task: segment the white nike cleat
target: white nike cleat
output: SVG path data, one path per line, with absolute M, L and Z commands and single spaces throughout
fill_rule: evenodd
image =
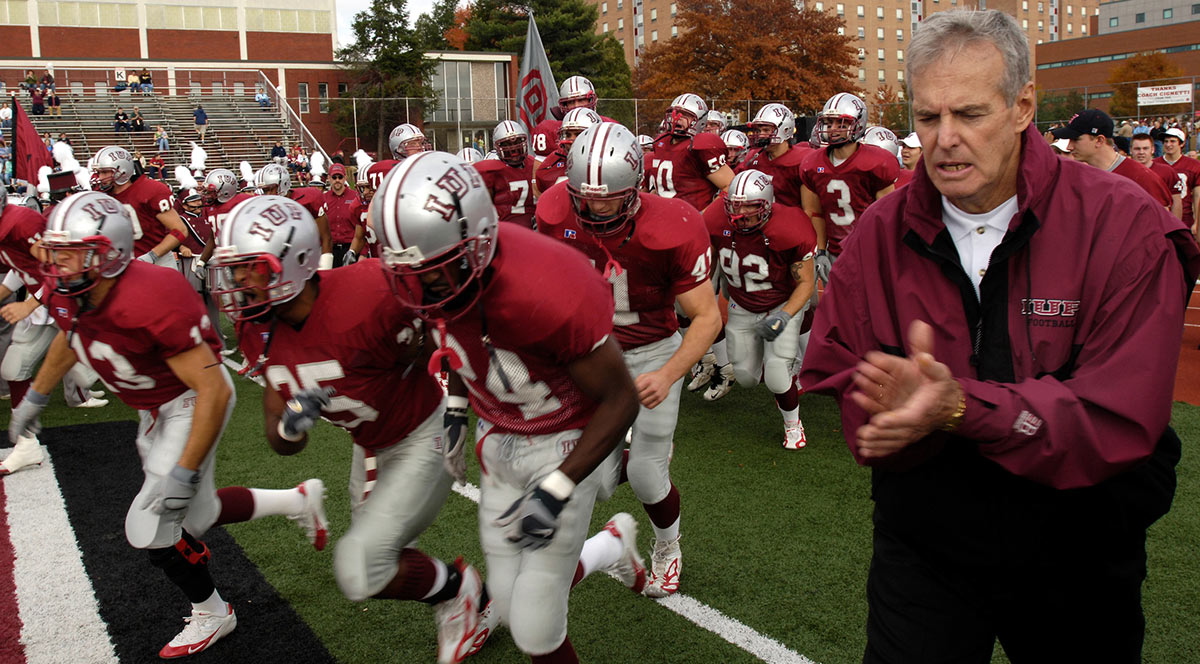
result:
M 480 612 L 478 625 L 474 634 L 472 644 L 466 655 L 468 657 L 478 653 L 498 626 L 500 619 L 498 610 L 494 609 L 494 604 L 490 599 L 487 604 Z
M 105 396 L 105 392 L 102 390 L 88 390 L 89 397 L 94 398 L 102 398 Z
M 707 386 L 711 379 L 715 368 L 716 358 L 711 351 L 706 353 L 696 365 L 691 369 L 691 380 L 686 387 L 689 391 L 697 391 Z
M 646 586 L 647 575 L 644 561 L 637 550 L 637 522 L 630 514 L 622 512 L 614 515 L 603 529 L 621 541 L 623 551 L 620 557 L 611 565 L 601 569 L 630 589 L 639 594 L 643 592 Z
M 236 616 L 231 606 L 227 604 L 228 615 L 218 615 L 193 609 L 191 616 L 184 618 L 186 625 L 179 634 L 160 650 L 159 657 L 166 659 L 183 657 L 206 650 L 221 638 L 234 630 L 237 623 Z
M 18 438 L 17 443 L 9 454 L 0 464 L 0 476 L 11 474 L 32 466 L 40 466 L 44 459 L 44 453 L 41 447 L 40 442 L 36 436 L 23 435 Z
M 98 408 L 106 406 L 109 402 L 107 399 L 103 399 L 92 396 L 86 401 L 75 406 L 77 408 Z
M 321 479 L 313 478 L 302 483 L 296 487 L 304 497 L 304 509 L 299 513 L 287 517 L 304 528 L 309 541 L 317 551 L 322 551 L 326 545 L 328 524 L 324 510 L 325 486 Z
M 785 439 L 783 443 L 784 449 L 793 450 L 797 450 L 806 446 L 806 435 L 802 423 L 798 422 L 795 426 L 785 426 Z
M 476 569 L 459 558 L 454 564 L 460 570 L 461 582 L 457 595 L 434 606 L 435 618 L 438 628 L 438 664 L 455 664 L 461 661 L 474 649 L 476 633 L 480 622 L 480 610 L 479 605 L 482 589 L 482 581 Z
M 732 389 L 734 381 L 734 374 L 731 362 L 716 369 L 713 377 L 707 388 L 703 394 L 703 398 L 708 401 L 715 401 L 725 396 Z
M 676 592 L 679 586 L 679 578 L 681 570 L 681 560 L 680 537 L 669 540 L 656 540 L 652 556 L 652 564 L 653 576 L 650 584 L 646 586 L 644 594 L 650 597 L 657 598 L 665 597 Z

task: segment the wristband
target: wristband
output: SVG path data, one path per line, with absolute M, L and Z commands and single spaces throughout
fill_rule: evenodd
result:
M 306 434 L 302 432 L 297 434 L 294 436 L 286 433 L 282 418 L 277 425 L 277 432 L 280 437 L 289 442 L 297 443 L 303 440 Z
M 318 269 L 323 270 L 333 269 L 334 257 L 332 253 L 321 253 L 319 260 L 319 265 Z
M 466 410 L 469 405 L 469 401 L 467 397 L 464 396 L 448 395 L 446 405 L 447 409 L 457 408 Z
M 568 500 L 576 485 L 567 475 L 560 470 L 556 469 L 539 483 L 538 487 L 556 499 L 564 502 Z
M 184 232 L 177 229 L 171 229 L 168 233 L 168 235 L 177 239 L 181 243 L 186 240 L 186 235 Z
M 27 390 L 23 400 L 28 401 L 32 404 L 41 407 L 45 407 L 49 402 L 49 395 L 41 393 L 30 387 Z
M 169 477 L 182 484 L 196 484 L 200 478 L 200 472 L 197 470 L 188 469 L 180 465 L 176 464 L 169 473 Z

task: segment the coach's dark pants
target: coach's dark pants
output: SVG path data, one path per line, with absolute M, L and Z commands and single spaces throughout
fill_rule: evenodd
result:
M 866 664 L 988 664 L 997 639 L 1013 664 L 1083 662 L 1139 664 L 1145 628 L 1140 593 L 1146 573 L 1145 535 L 1147 527 L 1168 510 L 1175 487 L 1174 468 L 1180 452 L 1179 438 L 1169 428 L 1150 461 L 1090 489 L 1057 491 L 1016 477 L 975 453 L 971 443 L 957 440 L 928 460 L 904 472 L 875 470 L 873 477 L 875 508 L 874 552 L 867 584 L 868 606 Z

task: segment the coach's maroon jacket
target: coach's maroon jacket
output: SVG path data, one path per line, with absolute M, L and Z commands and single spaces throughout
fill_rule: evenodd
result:
M 984 520 L 1008 509 L 1014 493 L 1031 508 L 1011 518 L 1055 518 L 1041 511 L 1054 489 L 1098 488 L 1121 511 L 1124 490 L 1142 491 L 1146 509 L 1130 518 L 1154 521 L 1170 504 L 1179 440 L 1168 428 L 1186 301 L 1200 268 L 1200 251 L 1186 227 L 1130 180 L 1056 156 L 1031 124 L 1024 135 L 1017 191 L 1019 209 L 992 258 L 978 300 L 942 220 L 942 199 L 921 165 L 910 184 L 869 207 L 836 266 L 829 286 L 818 308 L 800 379 L 806 390 L 833 394 L 841 405 L 843 433 L 854 452 L 855 431 L 869 418 L 848 396 L 856 363 L 870 349 L 904 355 L 910 323 L 918 318 L 934 326 L 936 359 L 947 364 L 965 388 L 966 418 L 954 434 L 934 434 L 878 465 L 872 481 L 877 507 L 895 518 Z

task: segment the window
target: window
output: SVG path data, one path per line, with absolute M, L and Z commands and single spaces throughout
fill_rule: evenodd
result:
M 1044 22 L 1039 20 L 1038 23 L 1038 31 L 1040 32 L 1044 32 Z
M 884 18 L 884 10 L 882 6 L 878 6 L 880 7 L 877 7 L 877 12 L 876 12 L 878 21 L 879 20 L 883 20 Z
M 1140 12 L 1135 14 L 1135 24 L 1145 23 L 1145 13 Z
M 903 20 L 903 10 L 901 9 L 896 9 L 896 20 L 901 21 Z
M 1040 15 L 1040 13 L 1044 13 L 1044 4 L 1043 2 L 1039 2 L 1037 6 L 1037 11 Z
M 1028 0 L 1023 0 L 1022 5 L 1022 10 L 1024 11 L 1028 11 L 1029 9 Z
M 857 35 L 859 40 L 865 39 L 865 28 L 861 26 L 857 28 Z
M 328 83 L 318 83 L 319 112 L 324 113 L 330 113 L 329 94 L 329 87 Z
M 904 33 L 903 29 L 897 29 L 896 32 L 896 38 L 898 42 L 903 42 L 904 40 Z
M 844 8 L 844 4 L 837 4 L 836 7 L 836 12 L 838 16 L 844 16 L 845 13 Z
M 860 61 L 865 60 L 865 49 L 863 48 L 858 48 L 858 58 Z
M 656 22 L 657 20 L 657 9 L 655 8 L 651 10 L 651 22 Z
M 658 40 L 658 31 L 656 30 L 652 30 L 651 33 L 651 39 L 652 43 L 656 43 Z
M 1192 15 L 1196 15 L 1200 14 L 1200 3 L 1196 3 L 1191 5 L 1191 13 Z
M 904 80 L 904 70 L 897 70 L 897 81 L 902 83 Z M 900 91 L 899 94 L 900 98 L 903 99 L 903 91 Z
M 671 30 L 671 34 L 672 38 L 676 37 L 678 33 L 678 30 L 676 26 L 672 26 Z
M 815 7 L 816 11 L 821 12 L 825 11 L 824 10 L 823 3 L 821 2 L 817 2 L 816 4 L 815 2 Z
M 609 32 L 609 23 L 605 21 L 602 25 L 602 32 L 605 33 Z
M 310 111 L 309 104 L 309 91 L 307 83 L 298 83 L 298 91 L 299 113 L 307 113 Z
M 885 61 L 886 59 L 885 50 L 883 49 L 877 49 L 877 57 L 879 61 Z
M 618 40 L 619 42 L 623 49 L 625 45 L 625 41 L 624 39 L 620 39 Z
M 1026 30 L 1028 30 L 1029 25 L 1027 19 L 1022 19 L 1022 28 Z
M 624 22 L 623 18 L 618 18 L 617 27 L 618 31 L 623 31 L 624 27 Z
M 1073 6 L 1071 5 L 1067 5 L 1067 14 L 1070 16 L 1074 15 L 1073 14 Z
M 670 6 L 670 13 L 671 17 L 675 17 L 677 12 L 676 5 L 676 3 L 671 3 Z
M 879 40 L 883 40 L 884 38 L 884 29 L 882 28 L 877 28 L 877 39 Z
M 878 70 L 877 73 L 877 79 L 882 82 L 886 80 L 886 72 L 883 70 Z
M 865 16 L 865 10 L 863 5 L 858 5 L 856 10 L 857 12 L 857 16 L 861 18 Z
M 644 34 L 642 34 L 637 36 L 636 40 L 636 44 L 639 48 L 640 47 L 644 46 L 645 43 Z
M 601 10 L 602 14 L 607 14 L 608 8 L 608 3 L 604 1 L 601 5 Z
M 617 5 L 616 7 L 618 11 L 623 9 L 623 0 L 617 0 Z
M 1119 23 L 1119 18 L 1117 17 L 1111 17 L 1109 21 L 1109 26 L 1112 27 L 1118 27 Z
M 1067 26 L 1067 30 L 1068 34 L 1073 34 L 1073 24 L 1068 23 Z
M 1081 33 L 1083 34 L 1087 34 L 1087 25 L 1088 24 L 1085 23 L 1081 24 Z
M 840 36 L 844 36 L 845 32 L 845 30 L 844 26 L 839 26 L 837 29 L 837 34 Z
M 1167 8 L 1162 10 L 1163 19 L 1173 19 L 1173 8 Z
M 904 61 L 904 52 L 902 49 L 898 49 L 897 52 L 897 61 L 901 63 L 905 62 Z
M 348 83 L 337 83 L 337 89 L 338 97 L 343 97 L 347 95 L 348 89 Z
M 863 81 L 867 80 L 866 79 L 866 74 L 865 70 L 860 68 L 859 70 L 858 68 L 858 80 Z

